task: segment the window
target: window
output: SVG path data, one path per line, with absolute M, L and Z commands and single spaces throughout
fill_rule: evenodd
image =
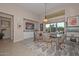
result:
M 56 23 L 51 23 L 50 26 L 51 32 L 56 32 Z
M 46 32 L 50 32 L 50 24 L 46 24 Z
M 58 23 L 54 23 L 46 24 L 46 31 L 49 32 L 62 32 L 63 34 L 64 30 L 64 22 L 56 22 Z
M 63 34 L 64 30 L 64 22 L 61 22 L 57 23 L 57 30 L 58 32 L 62 32 Z

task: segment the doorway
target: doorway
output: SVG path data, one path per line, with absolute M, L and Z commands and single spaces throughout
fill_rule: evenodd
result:
M 0 33 L 2 29 L 4 31 L 2 32 L 4 35 L 2 40 L 12 40 L 13 42 L 14 36 L 14 29 L 13 31 L 14 28 L 13 23 L 14 25 L 13 20 L 13 16 L 5 13 L 0 12 Z

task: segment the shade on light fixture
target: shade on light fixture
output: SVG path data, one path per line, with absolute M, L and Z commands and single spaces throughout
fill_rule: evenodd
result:
M 46 19 L 42 20 L 46 23 L 49 21 Z
M 49 22 L 48 21 L 46 14 L 46 8 L 47 4 L 45 2 L 45 14 L 43 22 L 45 23 Z
M 43 21 L 45 24 L 46 22 L 47 24 L 48 20 L 45 15 L 45 19 Z

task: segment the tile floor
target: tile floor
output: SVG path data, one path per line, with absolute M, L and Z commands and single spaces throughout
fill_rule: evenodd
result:
M 49 46 L 45 45 L 47 44 L 43 42 L 34 42 L 30 39 L 26 39 L 28 40 L 19 41 L 21 42 L 14 43 L 10 40 L 0 40 L 0 56 L 79 56 L 79 47 L 78 49 L 79 46 L 78 45 L 74 45 L 67 42 L 66 44 L 65 42 L 65 48 L 62 49 L 62 50 L 57 47 L 55 42 L 52 43 L 52 48 L 49 44 Z

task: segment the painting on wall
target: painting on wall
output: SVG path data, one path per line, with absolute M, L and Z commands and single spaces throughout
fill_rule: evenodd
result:
M 79 26 L 79 16 L 74 16 L 72 17 L 68 17 L 67 25 L 72 27 L 73 26 Z
M 33 30 L 34 28 L 34 24 L 29 22 L 26 22 L 25 25 L 26 25 L 25 29 Z

